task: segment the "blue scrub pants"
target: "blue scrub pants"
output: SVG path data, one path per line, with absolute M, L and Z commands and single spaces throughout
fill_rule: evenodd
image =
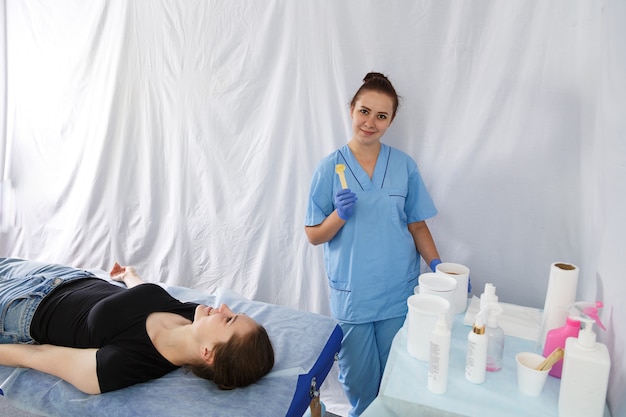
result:
M 30 324 L 37 308 L 45 297 L 54 289 L 64 283 L 80 278 L 91 277 L 94 275 L 86 271 L 60 265 L 48 264 L 12 258 L 0 258 L 0 343 L 5 344 L 23 343 L 27 344 L 34 343 L 30 335 Z
M 340 323 L 344 335 L 338 360 L 339 370 L 339 379 L 352 407 L 348 417 L 358 417 L 377 396 L 386 362 L 390 351 L 392 342 L 394 337 L 405 321 L 405 316 L 396 318 L 363 324 L 356 324 Z

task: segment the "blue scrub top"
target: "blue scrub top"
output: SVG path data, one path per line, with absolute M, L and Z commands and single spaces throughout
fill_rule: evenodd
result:
M 419 258 L 413 238 L 408 229 L 408 224 L 428 219 L 435 215 L 437 211 L 420 174 L 417 165 L 409 155 L 382 143 L 372 180 L 361 167 L 347 145 L 330 154 L 320 162 L 314 173 L 310 190 L 305 225 L 310 226 L 318 225 L 335 210 L 334 195 L 342 188 L 334 167 L 340 163 L 346 165 L 345 175 L 348 186 L 358 197 L 352 216 L 332 240 L 324 244 L 324 255 L 330 290 L 330 305 L 333 316 L 344 322 L 358 324 L 402 316 L 407 312 L 406 300 L 412 294 L 419 275 Z

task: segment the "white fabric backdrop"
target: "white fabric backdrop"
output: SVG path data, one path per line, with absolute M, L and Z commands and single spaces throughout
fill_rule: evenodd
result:
M 310 176 L 318 160 L 349 140 L 348 103 L 366 71 L 386 72 L 403 98 L 400 110 L 385 140 L 415 157 L 440 213 L 429 223 L 444 260 L 465 263 L 471 268 L 475 294 L 479 294 L 487 281 L 495 283 L 500 300 L 542 308 L 551 262 L 564 261 L 580 266 L 579 300 L 604 300 L 604 319 L 611 329 L 598 337 L 610 346 L 613 360 L 610 402 L 614 416 L 626 416 L 624 347 L 625 291 L 620 264 L 625 252 L 626 124 L 624 120 L 626 8 L 619 0 L 598 1 L 488 0 L 475 1 L 429 0 L 407 2 L 347 1 L 79 1 L 2 0 L 6 8 L 6 55 L 6 102 L 0 103 L 8 134 L 0 144 L 0 171 L 3 175 L 0 256 L 14 256 L 107 269 L 116 261 L 134 265 L 147 279 L 211 291 L 225 285 L 250 298 L 328 314 L 327 290 L 321 248 L 311 246 L 302 232 Z

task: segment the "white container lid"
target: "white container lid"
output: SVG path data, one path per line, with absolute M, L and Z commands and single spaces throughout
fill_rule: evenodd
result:
M 457 281 L 453 278 L 447 275 L 438 273 L 431 273 L 425 273 L 420 275 L 418 279 L 419 285 L 420 286 L 433 292 L 451 292 L 455 290 L 457 285 Z
M 440 314 L 446 314 L 450 308 L 450 303 L 445 299 L 436 295 L 426 294 L 417 294 L 408 297 L 407 302 L 409 309 L 426 316 L 437 316 Z

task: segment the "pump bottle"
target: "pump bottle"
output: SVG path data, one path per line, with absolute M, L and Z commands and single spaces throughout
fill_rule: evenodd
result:
M 471 382 L 479 385 L 485 381 L 488 343 L 487 335 L 485 333 L 484 318 L 484 310 L 482 310 L 477 314 L 473 328 L 468 335 L 468 340 L 466 360 L 465 375 L 466 379 Z
M 497 316 L 503 312 L 502 307 L 497 303 L 488 303 L 485 307 L 488 318 L 485 330 L 487 337 L 488 344 L 486 366 L 486 370 L 490 372 L 496 372 L 502 369 L 505 334 L 503 329 L 498 325 Z
M 429 373 L 428 371 L 428 389 L 435 394 L 444 394 L 447 389 L 447 384 L 449 363 L 451 332 L 447 324 L 446 315 L 440 314 L 431 335 L 430 344 Z
M 491 283 L 486 283 L 483 292 L 480 297 L 480 310 L 485 312 L 487 319 L 487 324 L 485 330 L 487 337 L 488 345 L 486 366 L 486 370 L 490 372 L 495 372 L 501 370 L 505 336 L 504 331 L 497 323 L 497 315 L 502 313 L 503 309 L 498 303 L 498 297 L 496 294 L 496 287 Z
M 602 417 L 604 413 L 610 368 L 610 357 L 606 345 L 596 342 L 596 335 L 592 329 L 594 320 L 586 316 L 579 319 L 584 325 L 577 338 L 570 337 L 566 341 L 558 405 L 558 417 Z
M 480 309 L 482 309 L 489 303 L 498 303 L 498 297 L 496 294 L 496 287 L 491 283 L 486 283 L 484 288 L 484 292 L 480 295 Z

